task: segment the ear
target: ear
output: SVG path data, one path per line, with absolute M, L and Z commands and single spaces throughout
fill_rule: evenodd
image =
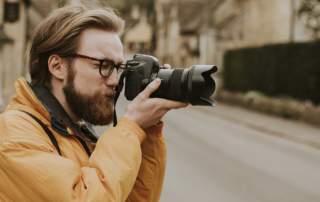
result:
M 53 76 L 60 80 L 62 80 L 66 79 L 67 75 L 67 62 L 64 60 L 59 56 L 55 54 L 54 54 L 50 56 L 48 60 L 48 66 L 49 70 L 52 75 Z

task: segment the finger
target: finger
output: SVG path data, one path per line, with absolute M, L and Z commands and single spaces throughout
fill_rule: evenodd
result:
M 146 97 L 149 97 L 152 93 L 158 89 L 161 83 L 161 80 L 158 78 L 157 78 L 149 84 L 146 88 L 146 89 L 141 92 L 140 94 L 141 94 Z
M 164 64 L 164 68 L 167 69 L 171 69 L 171 65 L 169 64 Z
M 187 106 L 191 103 L 181 102 L 169 100 L 165 100 L 164 98 L 162 105 L 162 107 L 169 110 L 172 109 L 176 109 L 188 107 Z

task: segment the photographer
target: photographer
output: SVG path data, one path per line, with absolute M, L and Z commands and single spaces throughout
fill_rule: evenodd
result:
M 115 88 L 119 82 L 117 71 L 121 70 L 123 59 L 123 49 L 119 36 L 123 32 L 124 22 L 109 8 L 95 8 L 82 5 L 64 7 L 53 12 L 35 31 L 32 41 L 29 60 L 29 69 L 31 77 L 31 83 L 26 82 L 21 76 L 15 83 L 16 94 L 4 113 L 0 117 L 0 201 L 158 201 L 161 194 L 166 162 L 166 146 L 162 134 L 163 123 L 160 119 L 171 109 L 186 107 L 187 103 L 178 102 L 162 99 L 148 97 L 160 86 L 160 80 L 156 79 L 129 104 L 124 115 L 119 121 L 118 125 L 105 131 L 98 140 L 90 124 L 97 125 L 106 125 L 111 123 L 113 119 Z

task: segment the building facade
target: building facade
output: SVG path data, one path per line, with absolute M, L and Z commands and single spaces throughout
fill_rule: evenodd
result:
M 0 0 L 0 111 L 1 113 L 11 101 L 15 93 L 13 85 L 16 79 L 22 76 L 28 77 L 27 72 L 27 65 L 28 49 L 33 30 L 46 16 L 52 9 L 57 8 L 57 1 L 53 0 Z
M 220 70 L 223 69 L 223 55 L 226 50 L 244 47 L 261 46 L 261 45 L 294 42 L 300 42 L 312 40 L 312 35 L 311 31 L 307 29 L 298 15 L 298 11 L 302 0 L 230 0 L 157 0 L 155 4 L 157 15 L 157 27 L 156 36 L 157 40 L 156 55 L 162 62 L 170 63 L 173 67 L 186 68 L 195 64 L 216 64 Z
M 311 30 L 308 30 L 305 25 L 299 17 L 298 12 L 301 4 L 301 0 L 280 0 L 282 1 L 272 0 L 267 1 L 259 0 L 225 0 L 219 2 L 214 8 L 212 13 L 213 23 L 216 30 L 216 44 L 215 48 L 217 51 L 215 57 L 216 64 L 223 67 L 223 57 L 225 50 L 234 49 L 245 47 L 251 47 L 260 46 L 268 44 L 273 44 L 308 41 L 312 40 L 312 34 Z
M 127 17 L 125 31 L 122 36 L 122 40 L 124 48 L 124 59 L 127 60 L 132 59 L 135 54 L 145 54 L 152 55 L 153 30 L 152 23 L 149 22 L 150 18 L 148 20 L 146 11 L 140 9 L 138 5 L 133 5 L 131 10 L 130 17 Z

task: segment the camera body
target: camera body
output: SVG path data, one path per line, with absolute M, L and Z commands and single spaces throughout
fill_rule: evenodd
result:
M 128 60 L 126 64 L 126 68 L 131 71 L 130 72 L 126 77 L 125 90 L 125 95 L 128 100 L 133 100 L 139 93 L 145 89 L 147 85 L 151 82 L 151 75 L 156 72 L 158 72 L 160 68 L 162 69 L 163 67 L 159 67 L 159 63 L 158 59 L 152 56 L 139 54 L 136 54 L 133 59 L 134 60 Z

